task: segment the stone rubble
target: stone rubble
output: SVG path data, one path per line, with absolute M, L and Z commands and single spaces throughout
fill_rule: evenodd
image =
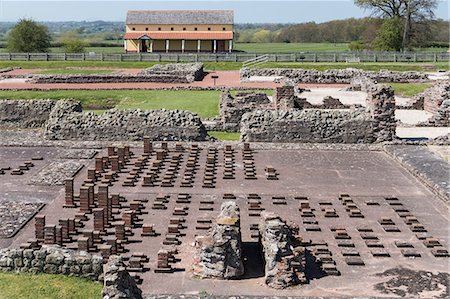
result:
M 33 128 L 42 127 L 48 119 L 50 114 L 56 103 L 54 100 L 46 99 L 48 100 L 0 100 L 0 128 Z
M 0 202 L 0 238 L 5 238 L 13 236 L 22 226 L 26 222 L 36 213 L 37 213 L 43 204 L 42 203 L 19 201 L 15 200 L 1 199 Z
M 206 236 L 198 236 L 195 241 L 195 247 L 196 251 L 194 257 L 193 272 L 194 276 L 202 278 L 210 278 L 231 279 L 241 277 L 244 273 L 244 269 L 241 254 L 240 209 L 234 201 L 228 201 L 221 204 L 221 211 L 210 233 Z
M 155 76 L 166 75 L 170 75 L 184 77 L 187 83 L 191 83 L 195 81 L 201 81 L 205 75 L 203 67 L 203 63 L 187 63 L 185 64 L 157 64 L 140 72 L 139 75 L 146 76 L 152 75 Z
M 283 69 L 279 68 L 273 69 L 264 69 L 242 68 L 240 71 L 240 75 L 241 81 L 245 81 L 253 76 L 276 77 L 283 77 L 283 81 L 286 78 L 296 83 L 311 83 L 334 84 L 348 84 L 356 77 L 365 77 L 380 82 L 406 83 L 411 82 L 422 82 L 428 80 L 428 75 L 424 73 L 411 71 L 405 72 L 384 70 L 376 71 L 366 71 L 358 69 L 349 68 L 345 69 L 332 69 L 324 71 L 300 69 Z
M 305 269 L 306 263 L 305 252 L 303 247 L 296 247 L 296 241 L 290 227 L 276 214 L 264 211 L 261 214 L 261 221 L 259 225 L 261 240 L 265 261 L 265 283 L 270 287 L 278 289 L 282 289 L 302 283 L 306 283 Z
M 28 184 L 35 185 L 46 186 L 50 186 L 63 185 L 65 179 L 73 177 L 84 165 L 80 163 L 75 161 L 70 160 L 61 162 L 59 161 L 53 161 L 31 177 Z
M 104 266 L 104 286 L 102 292 L 103 299 L 142 299 L 142 292 L 137 286 L 135 280 L 131 277 L 126 268 L 121 256 L 113 255 L 109 257 L 108 262 Z

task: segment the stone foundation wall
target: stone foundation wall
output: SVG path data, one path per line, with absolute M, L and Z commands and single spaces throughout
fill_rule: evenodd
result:
M 45 126 L 44 136 L 48 139 L 53 140 L 141 140 L 144 136 L 148 136 L 153 140 L 184 141 L 202 141 L 207 140 L 208 136 L 205 128 L 197 115 L 188 111 L 170 110 L 122 110 L 112 109 L 105 112 L 101 115 L 96 115 L 92 113 L 84 113 L 73 111 L 73 106 L 77 104 L 69 101 L 58 101 Z
M 441 107 L 442 103 L 446 100 L 450 100 L 450 82 L 446 81 L 437 81 L 434 85 L 427 89 L 422 93 L 416 96 L 415 98 L 422 99 L 424 104 L 423 110 L 436 114 Z
M 270 287 L 278 289 L 282 289 L 302 283 L 306 283 L 306 277 L 304 273 L 306 264 L 305 252 L 303 247 L 295 247 L 295 239 L 290 228 L 280 217 L 273 213 L 263 211 L 261 214 L 261 221 L 259 225 L 260 238 L 265 260 L 265 283 Z
M 450 127 L 450 99 L 446 100 L 444 100 L 436 113 L 429 119 L 425 122 L 419 124 L 420 126 L 424 126 L 445 127 Z
M 296 83 L 316 83 L 333 84 L 337 83 L 344 84 L 349 84 L 353 78 L 360 77 L 365 77 L 380 82 L 394 82 L 398 83 L 419 82 L 428 80 L 428 75 L 418 72 L 404 72 L 383 70 L 377 71 L 365 71 L 358 69 L 335 69 L 323 71 L 299 69 L 258 69 L 242 68 L 240 71 L 240 77 L 242 81 L 244 81 L 253 76 L 273 76 L 286 78 Z
M 0 100 L 0 127 L 7 128 L 33 128 L 42 127 L 48 119 L 51 112 L 56 103 L 54 100 Z
M 163 74 L 141 75 L 111 74 L 46 74 L 40 74 L 36 75 L 29 75 L 27 82 L 38 84 L 75 84 L 98 83 L 127 83 L 146 82 L 169 83 L 175 84 L 182 83 L 190 83 L 194 80 L 189 79 L 185 76 L 177 74 Z
M 77 276 L 99 281 L 103 281 L 103 260 L 101 256 L 93 255 L 83 251 L 76 251 L 65 249 L 55 245 L 49 246 L 45 245 L 39 249 L 4 249 L 0 250 L 0 272 L 18 272 L 58 274 Z
M 195 241 L 196 251 L 194 256 L 193 269 L 193 276 L 203 278 L 214 278 L 227 279 L 238 278 L 244 274 L 244 270 L 241 253 L 240 209 L 234 201 L 228 201 L 221 204 L 221 211 L 210 233 L 206 236 L 198 236 Z
M 315 109 L 310 110 L 290 111 L 257 110 L 243 115 L 241 123 L 241 141 L 250 142 L 280 142 L 289 143 L 293 142 L 308 143 L 371 143 L 375 141 L 373 130 L 373 121 L 369 114 L 362 109 L 351 111 L 331 111 Z
M 158 64 L 144 70 L 139 73 L 139 75 L 147 76 L 162 75 L 166 74 L 185 77 L 188 82 L 199 81 L 203 79 L 205 75 L 202 63 L 192 63 L 188 64 Z
M 396 135 L 395 102 L 394 92 L 391 87 L 383 85 L 373 85 L 369 91 L 366 101 L 368 110 L 373 120 L 373 134 L 376 142 L 390 141 L 394 139 Z

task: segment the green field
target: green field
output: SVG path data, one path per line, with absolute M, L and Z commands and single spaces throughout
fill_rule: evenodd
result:
M 257 66 L 260 68 L 297 68 L 322 70 L 331 69 L 356 68 L 366 70 L 378 70 L 383 69 L 403 71 L 428 71 L 424 66 L 434 65 L 440 70 L 450 70 L 450 64 L 445 62 L 433 63 L 353 63 L 349 64 L 345 63 L 304 63 L 298 62 L 292 63 L 270 62 Z M 101 69 L 120 68 L 147 68 L 159 63 L 153 62 L 130 62 L 108 61 L 0 61 L 0 68 L 15 67 L 20 67 L 26 69 L 53 69 L 76 68 L 97 68 Z M 206 70 L 238 70 L 242 67 L 242 63 L 230 62 L 205 62 L 204 66 Z
M 213 137 L 219 140 L 226 141 L 238 141 L 240 138 L 240 133 L 238 132 L 232 132 L 214 131 L 209 131 L 208 134 Z
M 85 109 L 90 110 L 94 109 L 96 113 L 101 113 L 101 110 L 112 108 L 125 109 L 152 109 L 187 110 L 196 113 L 203 118 L 213 117 L 219 114 L 219 91 L 186 91 L 182 90 L 178 91 L 152 90 L 56 90 L 54 91 L 2 91 L 0 94 L 0 99 L 51 99 L 55 100 L 71 98 L 80 101 Z
M 403 84 L 405 83 L 389 83 L 389 84 L 394 90 L 396 95 L 398 95 L 406 97 L 411 97 L 423 92 L 426 89 L 432 86 L 431 84 L 413 83 Z
M 79 278 L 60 275 L 41 274 L 37 275 L 28 274 L 0 273 L 0 299 L 26 299 L 30 298 L 37 299 L 74 299 L 97 298 L 101 298 L 102 284 Z

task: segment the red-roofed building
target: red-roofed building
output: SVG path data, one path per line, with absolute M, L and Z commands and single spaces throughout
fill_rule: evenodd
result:
M 128 11 L 126 23 L 126 32 L 124 36 L 124 42 L 125 52 L 210 52 L 214 53 L 227 52 L 231 52 L 233 48 L 233 30 L 234 16 L 233 11 L 221 10 L 195 10 L 153 11 Z

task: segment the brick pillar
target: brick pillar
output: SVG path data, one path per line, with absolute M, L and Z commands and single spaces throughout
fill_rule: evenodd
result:
M 44 228 L 44 244 L 55 244 L 56 242 L 56 226 L 54 225 L 46 225 Z
M 74 200 L 74 186 L 73 179 L 71 178 L 69 179 L 67 179 L 64 181 L 65 185 L 65 202 L 64 207 L 68 208 L 72 208 L 75 207 Z
M 89 188 L 85 186 L 82 186 L 80 189 L 80 211 L 85 212 L 90 212 L 91 208 L 90 209 L 89 198 Z
M 43 215 L 38 215 L 36 216 L 35 217 L 35 235 L 37 240 L 39 240 L 43 241 L 44 239 L 45 218 L 45 216 Z
M 65 218 L 67 219 L 61 219 L 59 220 L 59 224 L 62 230 L 61 233 L 61 235 L 63 242 L 67 242 L 70 240 L 69 231 L 69 219 Z
M 90 168 L 89 167 L 87 176 L 88 180 L 95 182 L 96 180 L 96 169 L 94 168 Z
M 96 158 L 95 159 L 95 171 L 98 173 L 102 173 L 104 168 L 102 167 L 104 166 L 103 163 L 103 159 L 102 157 L 98 157 Z
M 115 155 L 115 147 L 113 146 L 108 146 L 108 157 L 116 156 Z
M 151 137 L 145 136 L 144 137 L 143 141 L 144 149 L 144 154 L 148 155 L 149 154 L 152 152 L 153 148 L 152 149 L 152 144 L 150 138 Z
M 106 185 L 99 185 L 98 190 L 98 207 L 100 208 L 104 208 L 105 210 L 104 217 L 105 225 L 107 225 L 111 217 L 111 203 L 109 199 L 108 190 L 108 186 Z
M 105 230 L 105 221 L 104 217 L 105 209 L 103 208 L 95 208 L 94 210 L 93 208 L 94 220 L 94 230 L 97 231 L 104 232 Z
M 126 240 L 125 231 L 125 222 L 123 221 L 118 221 L 114 223 L 115 231 L 115 237 L 119 240 L 123 241 Z

